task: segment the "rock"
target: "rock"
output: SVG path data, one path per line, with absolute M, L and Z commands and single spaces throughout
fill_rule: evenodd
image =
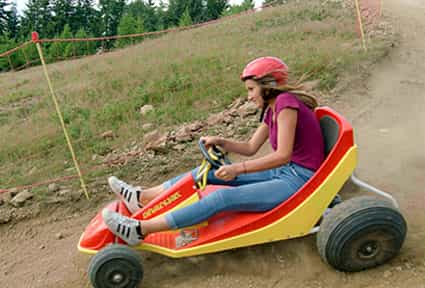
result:
M 254 102 L 247 102 L 244 104 L 238 109 L 241 116 L 244 117 L 256 114 L 258 109 Z
M 173 145 L 173 149 L 177 150 L 178 151 L 183 151 L 186 147 L 186 145 L 184 144 L 178 144 L 174 146 Z
M 97 159 L 98 155 L 97 154 L 93 154 L 91 158 L 92 161 L 95 161 Z
M 13 189 L 9 189 L 9 191 L 5 193 L 10 193 L 10 195 L 12 198 L 16 196 L 19 192 L 18 188 L 11 188 Z
M 101 138 L 105 139 L 110 138 L 110 139 L 114 138 L 114 134 L 112 130 L 107 130 L 109 131 L 106 131 L 101 134 Z
M 391 277 L 392 274 L 391 271 L 385 271 L 383 275 L 385 277 L 383 278 L 387 278 Z
M 59 240 L 63 239 L 64 237 L 62 233 L 60 232 L 58 233 L 56 233 L 55 238 Z
M 5 224 L 11 221 L 12 217 L 12 212 L 9 210 L 4 209 L 0 209 L 0 224 Z
M 208 125 L 213 126 L 214 126 L 223 122 L 223 114 L 221 113 L 217 113 L 219 114 L 214 114 L 209 116 L 207 120 Z
M 238 109 L 234 108 L 230 109 L 232 110 L 228 110 L 227 114 L 233 117 L 235 117 L 239 116 L 239 112 Z
M 48 192 L 50 193 L 54 193 L 60 190 L 60 186 L 59 185 L 55 183 L 52 183 L 48 185 Z
M 0 194 L 0 200 L 1 198 L 4 203 L 10 203 L 10 202 L 16 194 L 14 194 L 10 191 L 7 192 L 3 192 L 5 193 Z
M 189 130 L 193 132 L 201 130 L 204 126 L 204 123 L 201 121 L 197 121 L 187 126 Z
M 146 134 L 145 135 L 143 138 L 143 141 L 146 143 L 154 142 L 157 141 L 163 137 L 164 137 L 164 134 L 163 134 L 159 131 L 157 129 Z
M 140 110 L 140 114 L 143 116 L 147 114 L 149 112 L 154 110 L 154 107 L 151 105 L 145 105 L 141 107 Z
M 147 134 L 146 134 L 144 138 L 144 142 L 146 143 L 145 148 L 147 150 L 151 150 L 159 152 L 166 152 L 167 148 L 167 142 L 168 138 L 167 134 L 163 134 L 156 130 L 152 132 Z
M 223 122 L 227 124 L 232 123 L 233 121 L 233 119 L 231 115 L 227 114 L 223 114 Z
M 187 142 L 192 140 L 193 138 L 193 136 L 191 128 L 188 126 L 183 126 L 176 132 L 175 136 L 175 140 L 178 142 Z
M 64 190 L 59 190 L 58 194 L 57 192 L 58 196 L 63 197 L 65 197 L 71 195 L 72 191 L 73 190 L 67 189 L 62 189 Z
M 71 200 L 74 201 L 81 199 L 83 195 L 84 194 L 82 190 L 73 190 L 75 191 L 71 191 L 70 194 Z
M 0 199 L 0 206 L 1 206 L 5 203 L 3 199 L 1 197 Z
M 239 97 L 228 106 L 229 109 L 236 108 L 240 107 L 245 101 L 245 98 L 241 97 Z
M 155 126 L 151 123 L 147 123 L 142 125 L 142 129 L 146 131 L 146 130 L 150 130 Z
M 15 207 L 19 207 L 23 206 L 26 201 L 32 198 L 33 198 L 33 193 L 32 193 L 27 190 L 23 190 L 23 191 L 16 195 L 9 203 Z
M 65 198 L 65 197 L 54 196 L 52 197 L 47 197 L 43 202 L 42 201 L 43 205 L 47 205 L 56 204 L 67 202 L 70 200 Z
M 41 250 L 45 249 L 45 245 L 43 244 L 41 245 L 40 245 L 39 249 Z

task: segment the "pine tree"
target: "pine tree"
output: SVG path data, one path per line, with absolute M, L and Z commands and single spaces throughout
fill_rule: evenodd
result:
M 227 8 L 223 13 L 223 15 L 228 15 L 237 14 L 254 8 L 255 4 L 253 0 L 245 0 L 239 5 L 234 5 L 227 7 Z
M 9 50 L 9 40 L 5 35 L 1 35 L 0 33 L 0 53 L 4 52 L 8 50 Z M 3 57 L 1 58 L 0 59 L 0 72 L 4 72 L 10 70 L 10 68 L 11 68 L 9 63 L 7 57 Z
M 155 6 L 155 2 L 152 0 L 148 0 L 146 3 L 142 0 L 137 0 L 130 3 L 126 8 L 126 13 L 132 15 L 136 19 L 142 19 L 143 23 L 144 31 L 156 31 L 160 25 L 161 15 L 159 15 L 160 11 Z
M 48 55 L 49 54 L 53 59 L 54 60 L 59 60 L 73 55 L 73 50 L 72 43 L 68 42 L 54 42 L 50 47 Z M 67 24 L 66 24 L 63 31 L 62 32 L 59 37 L 57 35 L 56 38 L 67 39 L 72 38 L 72 33 L 69 25 Z
M 159 30 L 163 30 L 167 28 L 168 28 L 168 23 L 166 13 L 167 8 L 167 4 L 162 0 L 160 0 L 159 5 L 156 11 L 158 12 L 156 13 L 158 20 L 158 24 L 157 29 Z
M 136 19 L 131 15 L 128 14 L 123 16 L 120 23 L 118 27 L 118 34 L 121 35 L 127 35 L 131 34 L 142 33 L 143 31 L 143 23 L 140 19 Z M 116 44 L 117 47 L 123 47 L 128 45 L 132 43 L 132 39 L 126 38 L 122 39 L 119 39 Z
M 148 31 L 156 31 L 157 29 L 158 23 L 158 19 L 156 13 L 155 2 L 152 0 L 147 0 L 147 3 L 145 12 L 143 16 L 144 26 L 147 32 Z
M 168 26 L 177 26 L 181 17 L 183 14 L 186 8 L 186 0 L 169 0 L 169 2 L 168 9 L 166 14 Z
M 54 30 L 55 34 L 61 33 L 63 30 L 66 24 L 70 25 L 72 31 L 76 31 L 78 29 L 76 21 L 72 21 L 75 14 L 75 8 L 73 0 L 52 0 L 52 11 L 54 15 Z
M 117 35 L 117 29 L 123 13 L 125 5 L 125 0 L 99 0 L 101 16 L 103 21 L 103 34 L 106 36 Z
M 186 0 L 188 1 L 185 7 L 185 8 L 189 8 L 189 12 L 191 17 L 194 23 L 198 23 L 203 22 L 207 20 L 207 17 L 206 4 L 204 0 Z
M 18 37 L 19 27 L 19 20 L 18 16 L 16 3 L 14 2 L 12 5 L 11 9 L 8 14 L 7 26 L 7 30 L 10 38 L 15 39 Z
M 0 0 L 0 36 L 5 34 L 7 31 L 8 13 L 6 10 L 6 8 L 9 4 L 4 0 Z
M 83 42 L 85 41 L 81 42 L 77 42 L 73 43 L 76 54 L 75 56 L 79 56 L 88 55 L 94 54 L 96 51 L 95 43 L 92 41 Z M 91 36 L 92 35 L 87 34 L 84 28 L 80 28 L 77 32 L 75 36 L 75 38 L 87 38 Z
M 100 12 L 94 8 L 94 0 L 77 0 L 75 6 L 75 13 L 73 19 L 76 24 L 77 30 L 83 28 L 86 33 L 94 35 L 100 36 L 102 32 L 102 26 Z
M 192 25 L 192 20 L 189 11 L 188 7 L 187 7 L 182 15 L 180 19 L 179 24 L 180 27 Z
M 170 0 L 169 5 L 167 12 L 167 17 L 170 25 L 178 25 L 183 14 L 187 8 L 189 11 L 190 16 L 194 24 L 195 23 L 200 23 L 206 19 L 206 5 L 204 0 Z
M 52 18 L 52 12 L 49 0 L 29 0 L 24 11 L 24 16 L 22 17 L 21 32 L 26 38 L 33 31 L 37 31 L 41 37 L 53 37 L 55 34 L 55 24 Z
M 206 6 L 207 14 L 207 20 L 218 19 L 223 13 L 228 6 L 228 1 L 226 0 L 207 0 L 207 8 Z

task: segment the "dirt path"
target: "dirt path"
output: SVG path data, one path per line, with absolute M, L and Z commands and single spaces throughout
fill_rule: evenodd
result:
M 373 270 L 352 274 L 338 272 L 322 262 L 316 250 L 314 237 L 253 247 L 206 256 L 177 260 L 151 254 L 145 254 L 145 266 L 146 274 L 143 287 L 224 287 L 349 287 L 425 287 L 425 232 L 422 228 L 425 224 L 425 210 L 423 206 L 425 179 L 425 130 L 422 126 L 425 122 L 425 52 L 423 44 L 425 37 L 425 3 L 420 0 L 386 0 L 386 12 L 396 19 L 395 25 L 401 36 L 401 42 L 383 62 L 376 67 L 367 83 L 368 95 L 359 95 L 354 91 L 348 91 L 342 95 L 338 110 L 342 111 L 356 128 L 356 139 L 360 148 L 358 176 L 395 195 L 408 222 L 409 228 L 408 237 L 400 255 L 390 263 Z M 92 216 L 96 213 L 95 209 L 84 212 L 74 212 L 64 219 L 59 211 L 50 216 L 0 227 L 1 254 L 0 261 L 0 286 L 7 287 L 55 288 L 60 287 L 89 287 L 86 272 L 89 257 L 76 252 L 76 245 L 81 232 Z M 357 193 L 348 188 L 343 193 Z

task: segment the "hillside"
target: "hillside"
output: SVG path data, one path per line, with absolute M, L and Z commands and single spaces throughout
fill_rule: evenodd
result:
M 85 171 L 103 163 L 108 154 L 117 150 L 124 151 L 131 146 L 144 146 L 143 136 L 155 130 L 161 131 L 174 129 L 176 124 L 206 119 L 213 113 L 221 111 L 236 99 L 246 94 L 239 78 L 239 72 L 249 60 L 262 55 L 274 55 L 286 60 L 291 70 L 291 78 L 296 80 L 307 72 L 310 80 L 319 80 L 318 90 L 323 93 L 322 102 L 333 102 L 330 91 L 335 87 L 342 72 L 362 70 L 361 66 L 383 56 L 388 47 L 382 39 L 374 38 L 367 54 L 362 50 L 357 36 L 354 10 L 340 1 L 303 1 L 303 3 L 291 3 L 231 19 L 226 19 L 216 24 L 183 32 L 171 33 L 160 38 L 148 39 L 138 45 L 106 54 L 53 64 L 48 67 L 79 162 Z M 40 66 L 16 73 L 0 74 L 0 166 L 0 188 L 5 189 L 75 174 L 70 156 Z M 85 176 L 90 183 L 97 176 L 117 172 L 102 166 L 94 173 L 85 172 Z M 138 110 L 145 105 L 153 105 L 154 110 L 143 117 Z M 42 198 L 45 191 L 44 187 L 34 190 L 38 198 Z M 241 133 L 247 133 L 249 129 L 242 129 Z M 76 188 L 79 181 L 72 181 Z M 110 137 L 101 137 L 106 132 Z

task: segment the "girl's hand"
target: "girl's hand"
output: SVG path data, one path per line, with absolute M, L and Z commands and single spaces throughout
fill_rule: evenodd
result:
M 236 163 L 238 164 L 225 165 L 221 166 L 217 171 L 216 169 L 215 173 L 214 173 L 217 178 L 222 180 L 225 181 L 230 181 L 234 179 L 239 175 L 242 174 L 243 168 L 240 163 Z
M 205 146 L 208 148 L 213 145 L 222 146 L 223 140 L 221 137 L 215 136 L 204 136 L 199 139 L 204 142 Z

